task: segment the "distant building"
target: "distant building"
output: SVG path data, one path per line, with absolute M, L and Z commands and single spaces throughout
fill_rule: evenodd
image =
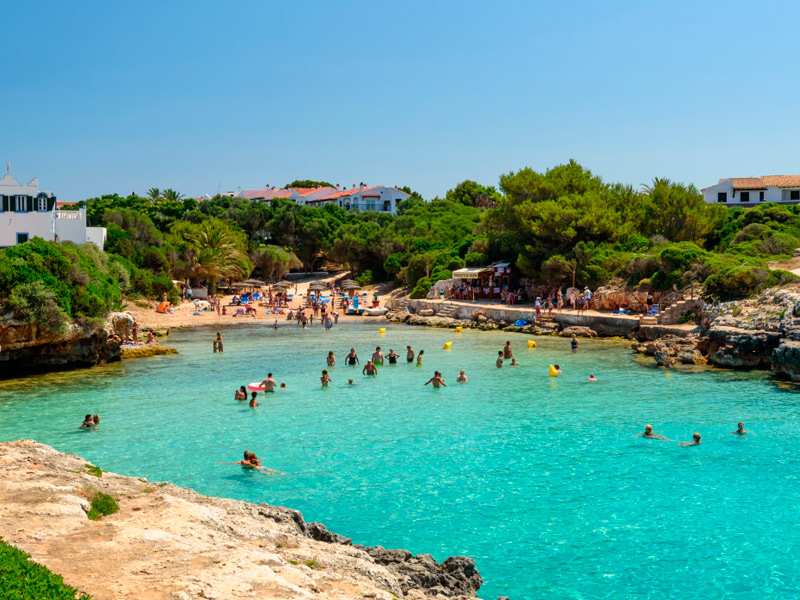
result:
M 323 206 L 327 204 L 334 204 L 346 210 L 371 211 L 385 212 L 393 215 L 397 214 L 397 203 L 408 198 L 408 194 L 394 187 L 378 186 L 369 187 L 362 183 L 349 189 L 342 189 L 337 187 L 321 186 L 310 188 L 293 188 L 277 189 L 273 186 L 260 189 L 246 189 L 236 193 L 228 192 L 224 195 L 258 201 L 267 202 L 281 198 L 291 200 L 299 205 L 308 206 Z M 211 199 L 210 195 L 206 195 L 202 198 Z
M 721 179 L 718 184 L 702 189 L 704 200 L 707 204 L 723 204 L 730 207 L 751 207 L 765 202 L 785 204 L 800 204 L 800 175 L 776 175 L 770 176 Z
M 80 244 L 92 241 L 102 249 L 106 235 L 106 228 L 86 226 L 86 210 L 59 210 L 68 203 L 58 202 L 52 192 L 38 190 L 38 178 L 33 179 L 27 184 L 21 184 L 11 175 L 9 164 L 6 175 L 0 181 L 0 248 L 13 246 L 26 242 L 34 237 L 40 237 L 48 241 L 69 241 Z

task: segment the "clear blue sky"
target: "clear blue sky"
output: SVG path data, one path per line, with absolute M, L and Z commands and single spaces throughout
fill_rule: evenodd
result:
M 495 186 L 500 174 L 526 166 L 541 170 L 574 158 L 607 180 L 640 185 L 658 175 L 704 187 L 724 176 L 800 173 L 800 4 L 789 2 L 473 2 L 459 1 L 279 2 L 272 0 L 196 1 L 188 2 L 6 2 L 0 86 L 0 162 L 11 161 L 19 180 L 39 176 L 41 186 L 64 200 L 171 187 L 190 195 L 312 178 L 348 185 L 356 182 L 408 185 L 431 198 L 467 178 Z

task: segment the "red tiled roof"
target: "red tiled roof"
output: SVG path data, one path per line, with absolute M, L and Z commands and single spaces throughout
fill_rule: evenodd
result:
M 78 202 L 72 201 L 56 201 L 56 206 L 60 208 L 60 207 L 65 206 L 70 206 L 75 204 Z
M 800 187 L 800 175 L 775 175 L 770 176 L 739 178 L 733 178 L 733 186 L 735 190 L 762 189 L 768 187 Z

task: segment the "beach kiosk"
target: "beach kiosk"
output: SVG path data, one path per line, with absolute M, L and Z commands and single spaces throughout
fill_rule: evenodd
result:
M 491 299 L 500 298 L 503 291 L 509 291 L 512 280 L 511 263 L 494 263 L 485 267 L 471 267 L 459 269 L 452 273 L 453 278 L 464 280 L 463 286 L 465 289 L 466 299 Z

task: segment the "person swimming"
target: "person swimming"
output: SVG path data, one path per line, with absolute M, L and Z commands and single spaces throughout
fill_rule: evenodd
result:
M 447 387 L 443 380 L 439 371 L 435 371 L 434 376 L 423 385 L 426 386 L 431 383 L 433 383 L 433 387 L 438 389 L 440 386 Z
M 84 419 L 80 427 L 81 429 L 85 429 L 94 428 L 96 424 L 95 423 L 91 414 L 87 414 Z
M 502 368 L 503 366 L 503 351 L 501 350 L 502 351 L 498 351 L 498 357 L 496 361 L 496 367 L 498 368 Z
M 332 382 L 332 380 L 329 375 L 327 370 L 322 370 L 322 375 L 320 379 L 323 388 L 327 388 L 328 387 L 328 383 Z
M 280 389 L 284 389 L 283 390 L 287 389 L 287 387 L 285 383 L 281 382 L 280 385 Z
M 247 398 L 247 392 L 245 386 L 239 386 L 241 387 L 237 390 L 236 390 L 234 399 L 237 400 L 246 400 Z
M 698 433 L 694 433 L 693 436 L 693 441 L 691 442 L 680 442 L 681 447 L 682 446 L 693 446 L 700 445 L 701 443 L 701 435 Z
M 509 366 L 513 367 L 514 366 L 520 366 L 519 362 L 518 364 L 515 358 L 512 358 L 511 362 Z
M 412 363 L 414 361 L 415 355 L 415 354 L 411 346 L 407 346 L 407 353 L 406 357 L 408 363 Z
M 348 384 L 349 386 L 356 385 L 355 383 L 354 385 L 354 381 L 351 377 L 349 380 L 348 378 Z
M 376 376 L 378 371 L 378 370 L 374 363 L 369 359 L 362 370 L 362 374 L 365 374 L 369 376 Z
M 555 364 L 554 367 L 555 371 L 559 374 L 562 374 L 562 372 L 559 365 L 557 364 Z
M 466 383 L 468 380 L 464 370 L 461 370 L 457 378 L 457 382 L 460 383 Z
M 752 433 L 752 431 L 745 430 L 742 422 L 739 422 L 735 431 L 731 432 L 732 434 L 741 436 L 746 435 L 749 433 Z
M 234 465 L 239 465 L 245 469 L 253 469 L 265 473 L 271 473 L 283 475 L 281 472 L 263 466 L 255 453 L 245 450 L 242 460 L 234 462 L 221 462 L 217 464 Z
M 378 346 L 372 356 L 372 363 L 379 366 L 383 364 L 384 356 L 381 350 L 381 346 Z
M 593 375 L 595 374 L 590 374 L 588 381 L 589 382 L 593 382 L 600 381 Z
M 653 431 L 652 425 L 646 424 L 643 432 L 633 437 L 641 437 L 651 439 L 656 439 L 664 441 L 670 441 L 665 436 L 655 434 Z
M 256 407 L 261 405 L 263 403 L 259 403 L 256 401 L 257 397 L 257 393 L 258 392 L 254 391 L 251 394 L 251 398 L 249 404 L 250 408 L 256 408 Z
M 347 364 L 351 366 L 355 366 L 356 364 L 360 364 L 360 361 L 353 347 L 350 351 L 346 358 Z
M 394 352 L 394 350 L 390 348 L 390 352 L 386 355 L 386 359 L 388 359 L 389 364 L 396 364 L 398 359 L 400 355 Z

